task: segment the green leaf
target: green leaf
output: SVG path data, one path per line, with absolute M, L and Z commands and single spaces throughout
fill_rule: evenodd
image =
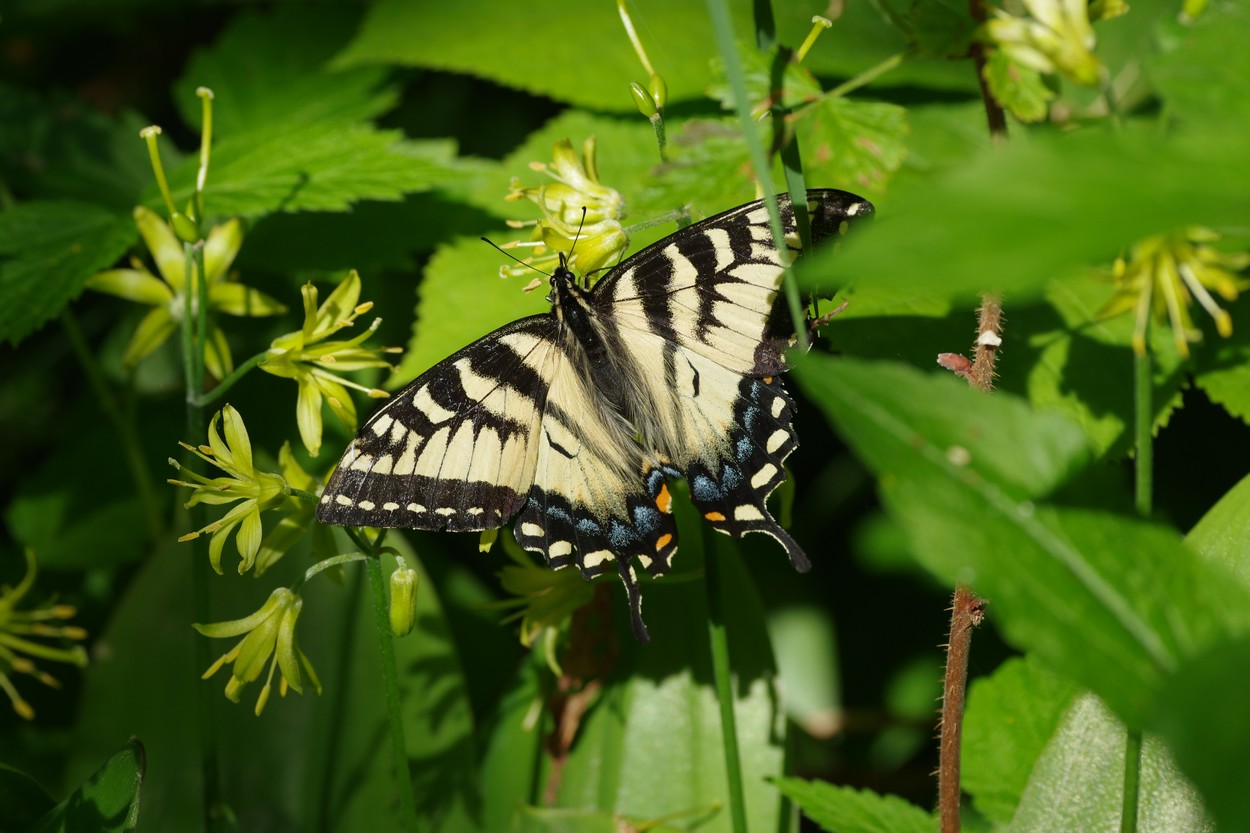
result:
M 969 687 L 963 730 L 961 780 L 962 789 L 973 797 L 977 810 L 994 822 L 1005 823 L 1011 820 L 1036 763 L 1078 692 L 1075 685 L 1046 671 L 1033 658 L 1010 658 L 990 676 L 973 681 Z
M 394 89 L 379 89 L 388 75 L 383 67 L 370 67 L 331 72 L 324 68 L 358 24 L 358 14 L 354 9 L 322 6 L 305 7 L 277 6 L 269 13 L 245 12 L 234 17 L 210 48 L 194 53 L 173 93 L 186 124 L 198 128 L 201 122 L 201 102 L 194 90 L 206 86 L 214 92 L 213 110 L 214 134 L 223 139 L 255 131 L 259 127 L 280 125 L 285 129 L 322 122 L 351 123 L 364 121 L 391 109 L 398 99 Z M 210 169 L 210 184 L 215 172 Z
M 936 828 L 936 821 L 929 813 L 899 797 L 822 782 L 791 778 L 782 778 L 775 781 L 777 788 L 800 808 L 801 812 L 824 830 L 833 833 L 932 833 Z
M 874 195 L 883 192 L 890 175 L 899 168 L 906 154 L 905 139 L 909 131 L 906 110 L 895 104 L 851 99 L 840 96 L 830 96 L 823 99 L 811 114 L 807 130 L 798 134 L 805 140 L 803 154 L 805 169 L 810 181 L 836 184 L 853 189 L 863 189 Z
M 1250 830 L 1250 803 L 1246 802 L 1244 772 L 1246 750 L 1250 745 L 1250 711 L 1245 708 L 1247 700 L 1246 668 L 1250 666 L 1250 639 L 1221 645 L 1179 669 L 1170 679 L 1160 694 L 1153 720 L 1183 770 L 1200 790 L 1220 830 Z
M 26 773 L 4 764 L 0 764 L 0 829 L 11 830 L 25 830 L 36 820 L 52 809 L 55 803 L 51 797 L 36 780 Z
M 623 830 L 637 830 L 649 833 L 681 833 L 688 828 L 664 824 L 655 824 L 645 821 L 630 822 L 615 814 L 607 812 L 557 808 L 524 807 L 519 809 L 513 825 L 508 829 L 514 833 L 619 833 Z
M 320 697 L 306 686 L 304 695 L 272 696 L 260 718 L 252 714 L 259 683 L 244 689 L 240 704 L 231 703 L 221 694 L 227 671 L 203 682 L 192 627 L 192 570 L 206 570 L 205 564 L 191 562 L 188 544 L 173 544 L 156 553 L 138 573 L 99 640 L 110 649 L 106 660 L 92 664 L 86 671 L 81 713 L 68 778 L 82 778 L 114 741 L 119 725 L 144 736 L 151 759 L 161 761 L 145 781 L 145 828 L 177 831 L 202 814 L 200 785 L 202 753 L 195 722 L 186 717 L 195 710 L 202 685 L 210 688 L 215 730 L 213 740 L 230 806 L 241 829 L 264 829 L 276 815 L 289 819 L 292 828 L 337 831 L 397 829 L 395 784 L 373 616 L 361 564 L 347 566 L 347 586 L 318 578 L 303 586 L 304 609 L 297 625 L 297 641 L 317 670 L 326 689 Z M 393 532 L 387 539 L 420 574 L 417 608 L 418 634 L 396 641 L 408 758 L 421 829 L 472 830 L 475 776 L 473 723 L 455 644 L 443 617 L 437 588 L 401 536 Z M 266 574 L 263 588 L 249 580 L 210 579 L 217 620 L 243 616 L 259 607 L 274 584 L 293 583 L 305 570 L 301 544 Z M 214 657 L 232 648 L 231 640 L 212 640 L 208 653 Z
M 1217 0 L 1193 21 L 1165 20 L 1160 27 L 1158 40 L 1160 49 L 1147 63 L 1147 72 L 1164 99 L 1169 112 L 1196 123 L 1245 124 L 1250 117 L 1250 54 L 1240 46 L 1250 40 L 1250 9 L 1235 0 Z
M 452 5 L 387 0 L 374 4 L 354 40 L 339 57 L 337 66 L 353 67 L 369 63 L 390 63 L 471 74 L 500 84 L 599 111 L 636 113 L 628 82 L 648 80 L 626 35 L 614 4 L 589 4 L 572 14 L 561 0 L 537 0 L 521 5 L 502 5 L 485 0 L 472 0 Z M 678 4 L 645 0 L 629 4 L 633 21 L 657 70 L 667 82 L 670 104 L 697 98 L 708 82 L 709 61 L 716 53 L 704 6 L 695 4 Z M 750 31 L 750 18 L 746 6 L 735 11 L 739 31 Z M 489 26 L 469 21 L 491 21 Z
M 15 345 L 61 311 L 66 304 L 80 293 L 89 277 L 115 262 L 138 237 L 132 217 L 86 203 L 67 201 L 32 201 L 15 206 L 0 214 L 0 338 Z
M 1055 92 L 1047 86 L 1038 70 L 1016 62 L 1002 49 L 990 49 L 983 70 L 983 76 L 995 100 L 1017 118 L 1026 123 L 1039 122 L 1046 118 L 1049 110 L 1049 102 L 1055 98 Z
M 1190 531 L 1185 540 L 1188 545 L 1204 556 L 1224 565 L 1241 580 L 1243 585 L 1250 587 L 1250 476 L 1247 476 L 1227 492 L 1199 521 Z
M 1208 339 L 1195 351 L 1197 367 L 1193 377 L 1194 383 L 1215 403 L 1221 406 L 1230 414 L 1250 424 L 1250 333 L 1244 321 L 1228 339 L 1215 337 L 1208 328 Z M 1229 310 L 1235 321 L 1240 313 L 1243 317 L 1247 304 L 1241 303 Z
M 990 288 L 1002 289 L 1013 304 L 1039 295 L 1050 280 L 1097 263 L 1107 263 L 1139 238 L 1193 223 L 1221 227 L 1250 224 L 1250 204 L 1243 197 L 1250 188 L 1250 158 L 1233 150 L 1241 140 L 1238 134 L 1218 131 L 1165 139 L 1150 131 L 1127 129 L 1120 133 L 1088 131 L 1070 135 L 1037 132 L 1029 141 L 983 151 L 961 165 L 902 181 L 878 207 L 878 217 L 845 240 L 839 252 L 818 253 L 800 277 L 807 286 L 852 281 L 859 285 L 962 297 Z
M 73 793 L 43 817 L 30 829 L 31 833 L 55 833 L 85 830 L 126 833 L 135 829 L 138 821 L 140 791 L 145 778 L 146 754 L 143 744 L 132 738 Z
M 801 384 L 881 480 L 883 500 L 909 532 L 917 559 L 945 581 L 966 583 L 992 602 L 993 618 L 1013 645 L 1033 651 L 1051 667 L 1097 691 L 1127 722 L 1140 726 L 1158 683 L 1184 660 L 1221 637 L 1250 627 L 1250 595 L 1213 565 L 1191 552 L 1171 530 L 1108 513 L 1039 503 L 1089 460 L 1079 428 L 1055 413 L 1032 413 L 1026 404 L 1003 394 L 985 397 L 953 378 L 929 377 L 889 364 L 810 357 L 797 370 Z
M 954 0 L 914 0 L 906 18 L 910 33 L 920 55 L 933 58 L 952 59 L 962 59 L 968 55 L 975 26 L 970 14 L 968 5 Z
M 1037 762 L 1008 831 L 1012 833 L 1047 833 L 1058 830 L 1118 830 L 1122 813 L 1126 729 L 1096 698 L 1087 694 L 1074 701 Z M 1146 833 L 1208 833 L 1211 829 L 1198 794 L 1180 773 L 1159 738 L 1145 736 L 1142 746 L 1137 830 Z
M 223 138 L 214 149 L 205 200 L 208 213 L 215 215 L 257 216 L 277 211 L 344 211 L 360 200 L 398 200 L 408 193 L 432 188 L 454 175 L 454 145 L 447 140 L 404 141 L 398 131 L 379 130 L 368 124 L 321 121 L 296 126 L 268 122 L 249 132 Z M 186 203 L 192 193 L 199 160 L 190 157 L 169 175 L 176 204 Z M 161 204 L 155 192 L 145 202 L 153 208 Z

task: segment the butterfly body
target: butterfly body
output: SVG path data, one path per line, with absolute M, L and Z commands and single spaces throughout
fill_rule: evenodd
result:
M 520 319 L 467 346 L 414 380 L 365 423 L 323 492 L 317 518 L 327 523 L 468 531 L 500 527 L 515 516 L 514 533 L 523 548 L 542 554 L 553 569 L 575 564 L 587 579 L 615 568 L 626 585 L 635 633 L 646 640 L 635 563 L 656 577 L 668 571 L 678 544 L 667 481 L 685 476 L 695 506 L 716 529 L 737 537 L 752 531 L 768 533 L 783 545 L 798 570 L 810 565 L 798 544 L 774 521 L 764 502 L 784 479 L 783 462 L 798 444 L 791 423 L 794 406 L 778 379 L 793 332 L 778 291 L 783 268 L 761 203 L 753 203 L 687 227 L 626 260 L 589 289 L 562 266 L 551 276 L 551 313 Z M 871 214 L 871 204 L 843 191 L 809 191 L 814 239 L 840 234 L 849 218 Z M 785 198 L 780 199 L 788 247 L 798 249 L 793 213 Z

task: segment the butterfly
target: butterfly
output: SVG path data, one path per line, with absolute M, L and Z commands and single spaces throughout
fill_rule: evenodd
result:
M 516 541 L 555 569 L 575 565 L 587 581 L 615 568 L 625 585 L 635 636 L 648 642 L 635 563 L 655 578 L 669 572 L 678 544 L 669 481 L 684 476 L 693 503 L 714 529 L 734 537 L 760 531 L 780 541 L 797 571 L 811 568 L 805 553 L 768 511 L 766 499 L 785 480 L 784 461 L 798 445 L 792 421 L 795 406 L 778 377 L 786 368 L 784 352 L 794 339 L 792 321 L 779 288 L 784 268 L 761 200 L 687 226 L 621 262 L 592 287 L 561 264 L 550 277 L 550 312 L 519 319 L 473 342 L 419 376 L 372 415 L 348 447 L 321 495 L 316 518 L 330 524 L 475 532 L 505 526 L 513 517 Z M 831 189 L 806 192 L 814 242 L 841 235 L 849 223 L 872 214 L 872 204 L 850 193 Z M 788 249 L 800 251 L 793 208 L 785 195 L 778 198 Z

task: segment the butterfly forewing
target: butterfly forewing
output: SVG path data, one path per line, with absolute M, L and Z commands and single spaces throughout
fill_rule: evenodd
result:
M 522 508 L 531 487 L 549 384 L 547 380 L 563 360 L 554 319 L 546 315 L 523 319 L 494 332 L 439 363 L 392 397 L 358 432 L 323 491 L 317 515 L 323 522 L 348 525 L 462 531 L 474 531 L 499 527 Z

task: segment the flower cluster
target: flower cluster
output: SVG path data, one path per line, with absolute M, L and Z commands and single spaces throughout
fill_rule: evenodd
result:
M 368 348 L 360 345 L 378 329 L 382 319 L 375 318 L 369 327 L 347 340 L 328 340 L 330 336 L 345 328 L 353 326 L 357 317 L 372 309 L 372 303 L 359 303 L 361 280 L 353 269 L 323 303 L 318 307 L 318 289 L 310 283 L 301 288 L 305 315 L 302 329 L 275 338 L 259 365 L 263 371 L 298 382 L 297 422 L 303 444 L 312 456 L 319 455 L 322 433 L 322 402 L 327 403 L 338 419 L 352 432 L 356 430 L 357 418 L 355 406 L 346 388 L 351 387 L 376 398 L 384 398 L 389 394 L 379 389 L 366 387 L 341 377 L 338 373 L 370 368 L 390 367 L 381 354 L 395 351 L 388 348 Z
M 1250 266 L 1250 252 L 1225 252 L 1211 246 L 1220 236 L 1207 228 L 1193 227 L 1172 233 L 1148 237 L 1132 247 L 1128 257 L 1118 259 L 1112 268 L 1118 291 L 1099 314 L 1106 319 L 1134 309 L 1136 321 L 1133 339 L 1134 350 L 1139 354 L 1146 353 L 1146 331 L 1152 309 L 1157 318 L 1171 324 L 1177 352 L 1185 359 L 1189 356 L 1189 343 L 1200 341 L 1203 334 L 1194 325 L 1189 309 L 1195 299 L 1212 318 L 1220 335 L 1228 338 L 1232 331 L 1231 316 L 1212 298 L 1211 289 L 1227 301 L 1234 301 L 1241 292 L 1250 287 L 1250 281 L 1238 273 Z
M 81 667 L 87 665 L 87 655 L 82 646 L 56 647 L 36 640 L 47 638 L 76 641 L 86 639 L 87 632 L 78 626 L 54 623 L 71 619 L 77 612 L 72 606 L 52 603 L 19 611 L 18 606 L 33 585 L 37 570 L 33 552 L 26 550 L 26 572 L 17 586 L 0 588 L 0 689 L 8 696 L 15 712 L 25 720 L 34 719 L 34 710 L 18 692 L 12 678 L 16 674 L 31 676 L 44 685 L 56 688 L 60 685 L 57 679 L 38 667 L 34 659 L 72 664 Z
M 1086 0 L 1022 0 L 1029 15 L 1016 15 L 1000 9 L 994 10 L 993 16 L 986 24 L 986 37 L 1016 63 L 1046 74 L 1058 73 L 1079 84 L 1093 85 L 1098 83 L 1103 66 L 1094 53 L 1095 37 L 1090 20 L 1090 10 Z
M 149 209 L 139 206 L 134 211 L 136 225 L 152 257 L 160 277 L 155 276 L 138 260 L 131 267 L 108 270 L 92 276 L 86 284 L 89 288 L 154 308 L 141 320 L 127 347 L 122 361 L 129 368 L 151 354 L 175 332 L 187 315 L 198 316 L 200 294 L 198 265 L 193 258 L 189 267 L 184 247 L 169 224 Z M 229 269 L 240 249 L 243 237 L 241 223 L 234 219 L 212 228 L 203 243 L 205 284 L 204 291 L 209 312 L 238 316 L 269 316 L 285 312 L 286 307 L 258 290 L 240 284 Z M 225 333 L 210 318 L 209 331 L 203 345 L 205 368 L 217 379 L 225 378 L 234 367 Z
M 208 478 L 188 470 L 184 471 L 194 482 L 170 479 L 171 484 L 194 489 L 186 507 L 201 504 L 218 505 L 237 502 L 224 516 L 195 531 L 178 539 L 185 542 L 205 533 L 211 534 L 209 549 L 210 564 L 217 573 L 221 573 L 221 556 L 226 538 L 237 528 L 236 543 L 241 559 L 238 572 L 244 573 L 253 566 L 262 541 L 261 512 L 279 505 L 286 497 L 288 486 L 282 477 L 273 473 L 257 471 L 254 465 L 250 440 L 241 416 L 232 406 L 226 405 L 212 420 L 208 429 L 209 445 L 194 446 L 186 443 L 180 444 L 201 459 L 226 472 L 227 476 Z M 182 473 L 182 467 L 172 458 L 168 462 Z M 218 423 L 224 423 L 224 441 L 218 430 Z
M 581 275 L 590 274 L 610 264 L 624 252 L 630 242 L 619 220 L 624 216 L 624 200 L 620 193 L 600 183 L 595 156 L 595 143 L 593 137 L 585 141 L 581 160 L 567 139 L 558 142 L 553 149 L 554 164 L 531 163 L 531 169 L 547 174 L 554 182 L 523 188 L 515 177 L 507 197 L 511 201 L 529 199 L 539 207 L 542 218 L 515 226 L 533 225 L 530 241 L 510 244 L 504 248 L 527 247 L 531 254 L 520 264 L 501 267 L 501 277 L 520 276 L 534 269 L 548 273 L 557 268 L 561 254 L 567 256 L 569 268 Z
M 274 590 L 264 605 L 249 616 L 241 619 L 204 625 L 195 623 L 195 629 L 205 636 L 217 638 L 243 637 L 232 649 L 218 659 L 202 676 L 206 680 L 227 664 L 234 664 L 225 689 L 226 697 L 238 703 L 242 687 L 258 679 L 268 667 L 266 680 L 255 705 L 255 715 L 260 716 L 269 698 L 275 670 L 280 670 L 280 696 L 285 696 L 288 688 L 303 694 L 301 669 L 306 674 L 313 689 L 319 694 L 323 689 L 308 658 L 295 643 L 295 627 L 303 605 L 303 599 L 289 588 L 281 587 Z

